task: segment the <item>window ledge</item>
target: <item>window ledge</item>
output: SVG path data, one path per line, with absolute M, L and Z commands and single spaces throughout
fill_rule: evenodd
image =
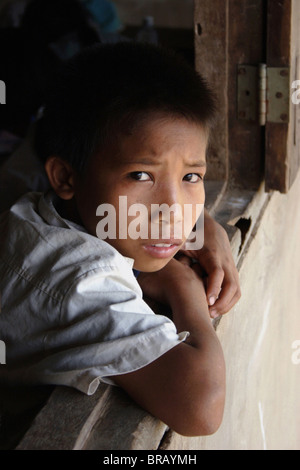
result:
M 257 191 L 244 189 L 227 187 L 225 183 L 217 181 L 208 181 L 206 184 L 206 206 L 208 211 L 213 218 L 224 227 L 228 235 L 231 245 L 233 257 L 238 268 L 239 269 L 253 237 L 259 225 L 260 219 L 271 198 L 272 194 L 264 192 L 264 183 L 263 181 Z
M 15 450 L 149 450 L 158 449 L 165 434 L 168 429 L 166 425 L 135 404 L 120 388 L 101 383 L 94 395 L 88 396 L 72 388 L 59 386 L 55 388 L 45 405 L 37 415 L 27 432 L 17 446 Z

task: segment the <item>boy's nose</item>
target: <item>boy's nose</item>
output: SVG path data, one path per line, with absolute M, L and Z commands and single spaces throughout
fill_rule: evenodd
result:
M 169 206 L 171 206 L 175 204 L 181 205 L 183 201 L 182 200 L 182 193 L 180 188 L 176 182 L 172 181 L 172 178 L 166 178 L 166 180 L 157 190 L 156 196 L 158 204 L 166 204 Z
M 176 188 L 169 186 L 156 194 L 155 203 L 151 205 L 151 219 L 152 223 L 161 224 L 168 224 L 174 226 L 174 225 L 182 222 L 183 218 L 183 210 L 182 199 L 179 192 Z
M 157 223 L 169 223 L 174 224 L 182 221 L 183 217 L 183 210 L 182 206 L 178 203 L 169 204 L 165 203 L 159 204 L 151 204 L 151 218 L 152 222 Z

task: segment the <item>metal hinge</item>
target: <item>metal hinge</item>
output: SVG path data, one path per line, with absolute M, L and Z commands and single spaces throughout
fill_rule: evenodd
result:
M 237 80 L 238 86 L 238 119 L 240 120 L 256 122 L 263 127 L 267 122 L 278 123 L 289 123 L 290 97 L 290 69 L 287 67 L 267 67 L 266 63 L 258 66 L 238 65 L 237 72 L 238 76 Z

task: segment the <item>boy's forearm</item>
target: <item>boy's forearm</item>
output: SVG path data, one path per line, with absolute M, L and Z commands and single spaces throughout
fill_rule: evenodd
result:
M 180 360 L 177 364 L 182 371 L 182 379 L 188 384 L 187 391 L 191 403 L 194 403 L 198 414 L 203 421 L 207 420 L 211 422 L 221 422 L 224 408 L 226 375 L 225 370 L 225 362 L 222 347 L 213 326 L 209 313 L 203 284 L 198 281 L 195 284 L 195 289 L 190 289 L 184 288 L 184 283 L 175 290 L 170 301 L 172 308 L 172 318 L 178 331 L 189 331 L 190 335 L 185 342 L 187 355 L 182 365 Z
M 217 430 L 221 422 L 223 414 L 225 394 L 225 368 L 222 350 L 218 339 L 210 320 L 205 296 L 204 287 L 199 280 L 186 279 L 181 271 L 180 282 L 177 277 L 176 282 L 165 282 L 164 287 L 168 303 L 172 310 L 172 318 L 178 331 L 189 331 L 190 335 L 185 342 L 172 349 L 153 362 L 140 370 L 114 378 L 116 383 L 123 387 L 140 405 L 169 425 L 173 429 L 180 434 L 193 436 L 211 434 Z
M 225 363 L 222 348 L 211 321 L 208 308 L 203 284 L 197 283 L 197 288 L 191 296 L 191 290 L 187 291 L 183 286 L 178 288 L 174 293 L 171 301 L 172 309 L 172 318 L 178 331 L 188 331 L 190 334 L 185 343 L 193 348 L 195 359 L 202 366 L 199 370 L 199 379 L 203 370 L 205 379 L 210 375 L 210 380 L 220 385 L 225 384 Z
M 198 282 L 193 296 L 190 289 L 185 289 L 183 284 L 174 290 L 170 297 L 170 304 L 172 311 L 172 318 L 178 331 L 189 331 L 190 335 L 188 343 L 196 347 L 199 343 L 203 344 L 203 337 L 209 338 L 215 335 L 214 329 L 212 325 L 207 304 L 204 287 Z

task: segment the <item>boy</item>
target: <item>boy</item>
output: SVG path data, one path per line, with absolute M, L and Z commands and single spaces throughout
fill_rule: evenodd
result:
M 174 258 L 186 241 L 185 230 L 179 238 L 174 226 L 185 224 L 179 209 L 189 203 L 193 208 L 204 203 L 205 156 L 209 131 L 214 112 L 213 97 L 203 80 L 191 69 L 170 54 L 151 46 L 123 43 L 92 48 L 69 62 L 54 85 L 37 128 L 36 143 L 37 154 L 45 163 L 45 168 L 53 190 L 46 194 L 30 193 L 19 200 L 0 220 L 2 238 L 0 271 L 1 275 L 2 307 L 0 318 L 1 340 L 5 340 L 7 355 L 5 370 L 9 378 L 34 383 L 48 383 L 72 386 L 88 394 L 94 393 L 100 381 L 120 386 L 139 404 L 179 433 L 185 435 L 201 435 L 214 433 L 221 423 L 225 392 L 225 369 L 222 351 L 210 319 L 205 290 L 196 264 L 191 266 L 188 257 Z M 98 205 L 109 204 L 116 209 L 116 225 L 120 218 L 120 196 L 126 197 L 129 204 L 140 203 L 150 212 L 151 204 L 177 205 L 178 210 L 168 223 L 170 232 L 167 238 L 161 234 L 165 221 L 160 215 L 155 222 L 159 227 L 160 238 L 152 239 L 150 231 L 147 238 L 116 237 L 110 236 L 104 241 L 97 237 Z M 154 313 L 142 298 L 142 292 L 148 297 L 171 308 L 172 319 Z M 190 223 L 190 231 L 196 222 L 197 215 L 194 209 Z M 132 268 L 140 272 L 137 281 Z

